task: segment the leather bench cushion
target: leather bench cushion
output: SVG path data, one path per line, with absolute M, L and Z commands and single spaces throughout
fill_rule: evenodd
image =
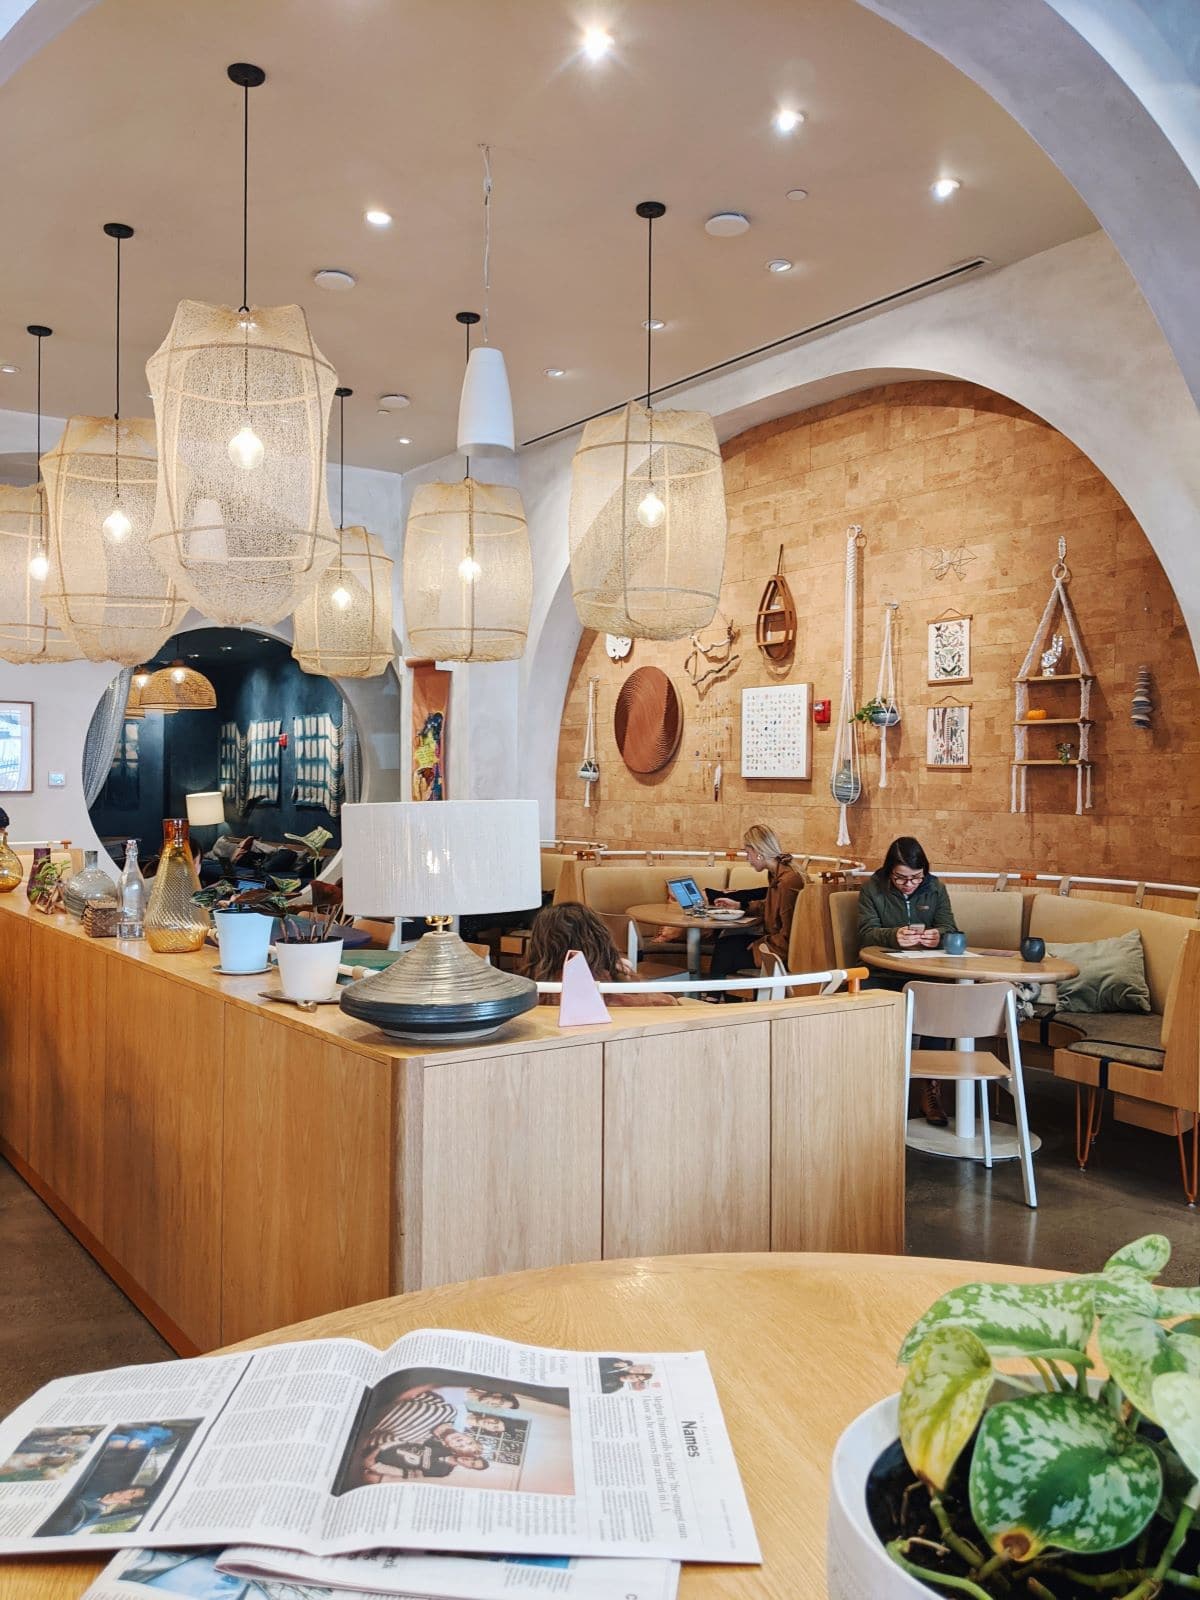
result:
M 725 887 L 728 875 L 727 866 L 697 869 L 687 866 L 677 870 L 654 866 L 610 866 L 588 865 L 581 874 L 583 902 L 595 910 L 604 913 L 622 913 L 634 904 L 666 903 L 668 899 L 666 885 L 669 878 L 688 876 L 693 878 L 701 890 Z
M 1061 1047 L 1074 1052 L 1154 1070 L 1163 1070 L 1164 1048 L 1161 1041 L 1163 1018 L 1158 1014 L 1121 1012 L 1103 1013 L 1059 1012 L 1052 1018 L 1053 1022 L 1078 1033 L 1079 1039 Z
M 1152 911 L 1085 899 L 1077 899 L 1049 894 L 1035 895 L 1030 915 L 1029 932 L 1046 940 L 1048 944 L 1093 941 L 1113 937 L 1135 929 L 1140 931 L 1152 1012 L 1161 1014 L 1165 1009 L 1168 990 L 1188 932 L 1200 927 L 1199 921 L 1169 913 Z

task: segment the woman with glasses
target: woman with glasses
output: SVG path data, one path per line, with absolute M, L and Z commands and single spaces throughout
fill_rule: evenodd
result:
M 928 859 L 919 841 L 907 835 L 893 840 L 880 867 L 867 880 L 860 893 L 858 913 L 859 948 L 869 946 L 905 949 L 938 949 L 944 934 L 957 930 L 946 886 L 930 872 Z M 940 1084 L 934 1080 L 925 1080 L 922 1093 L 922 1113 L 933 1126 L 945 1126 L 948 1120 L 941 1101 Z M 902 989 L 905 981 L 902 974 L 876 972 L 869 981 L 869 986 Z M 947 1048 L 945 1041 L 924 1040 L 926 1049 Z

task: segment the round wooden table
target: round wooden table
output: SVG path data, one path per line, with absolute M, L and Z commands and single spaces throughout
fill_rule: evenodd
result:
M 902 974 L 907 978 L 951 980 L 960 984 L 989 981 L 1055 983 L 1078 975 L 1078 967 L 1065 959 L 1048 956 L 1035 964 L 1010 951 L 982 949 L 954 957 L 939 950 L 909 951 L 871 946 L 860 949 L 859 958 L 869 966 Z M 976 1079 L 957 1080 L 954 1129 L 935 1128 L 918 1118 L 909 1120 L 906 1144 L 927 1153 L 983 1161 L 982 1140 L 975 1134 Z M 992 1161 L 1018 1159 L 1019 1153 L 1015 1134 L 992 1129 Z M 974 1038 L 960 1038 L 955 1041 L 956 1050 L 974 1050 Z M 1031 1133 L 1031 1149 L 1040 1149 L 1041 1139 Z
M 234 1348 L 250 1348 L 289 1339 L 332 1336 L 359 1337 L 381 1348 L 411 1329 L 430 1326 L 459 1328 L 552 1347 L 641 1351 L 703 1349 L 708 1355 L 763 1553 L 762 1567 L 684 1565 L 680 1589 L 681 1600 L 788 1600 L 825 1595 L 825 1537 L 830 1461 L 837 1436 L 858 1413 L 900 1387 L 895 1355 L 904 1333 L 935 1298 L 953 1287 L 978 1278 L 1009 1282 L 1046 1281 L 1052 1273 L 1004 1266 L 902 1257 L 781 1253 L 652 1258 L 543 1269 L 426 1290 L 333 1314 L 250 1340 Z M 17 1561 L 0 1558 L 0 1600 L 77 1600 L 104 1563 L 92 1559 Z
M 683 929 L 686 933 L 687 951 L 687 968 L 689 979 L 701 978 L 701 939 L 703 932 L 716 933 L 727 930 L 743 933 L 756 933 L 762 931 L 761 919 L 744 916 L 734 917 L 714 914 L 710 911 L 695 913 L 685 911 L 674 901 L 662 903 L 640 904 L 627 908 L 625 915 L 639 923 Z

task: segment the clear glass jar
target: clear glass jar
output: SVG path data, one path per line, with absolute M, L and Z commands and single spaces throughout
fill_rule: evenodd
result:
M 7 829 L 0 828 L 0 893 L 7 893 L 13 891 L 21 884 L 24 875 L 20 859 L 8 844 Z
M 66 909 L 74 916 L 81 919 L 87 904 L 92 901 L 113 904 L 117 902 L 117 885 L 111 874 L 99 865 L 99 852 L 94 849 L 84 850 L 84 865 L 82 869 L 67 879 L 63 887 L 63 899 Z
M 129 838 L 125 846 L 125 860 L 119 886 L 121 913 L 118 929 L 118 937 L 125 939 L 142 939 L 144 934 L 147 893 L 144 879 L 139 867 L 137 841 Z
M 188 822 L 183 818 L 163 819 L 163 848 L 151 886 L 145 917 L 145 937 L 151 949 L 159 953 L 185 953 L 197 951 L 202 947 L 210 926 L 209 914 L 191 899 L 198 885 L 190 848 Z

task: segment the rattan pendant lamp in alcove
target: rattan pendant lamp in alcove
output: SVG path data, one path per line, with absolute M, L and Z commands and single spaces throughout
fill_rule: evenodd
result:
M 248 291 L 248 93 L 266 80 L 261 67 L 235 62 L 227 75 L 243 92 L 243 199 L 242 300 L 238 309 L 182 300 L 164 343 L 146 365 L 157 425 L 159 464 L 158 492 L 150 545 L 153 556 L 179 590 L 214 622 L 228 625 L 271 624 L 293 613 L 337 553 L 337 537 L 328 512 L 325 477 L 328 416 L 337 380 L 332 367 L 313 342 L 304 310 L 300 306 L 250 307 Z
M 216 709 L 217 697 L 211 681 L 196 669 L 189 666 L 179 657 L 167 666 L 154 671 L 141 688 L 137 707 L 143 712 L 159 712 L 170 714 L 183 711 Z
M 577 612 L 584 626 L 620 636 L 665 640 L 679 639 L 709 624 L 717 608 L 724 566 L 727 524 L 721 455 L 712 419 L 704 412 L 652 410 L 653 272 L 653 224 L 666 213 L 662 202 L 644 200 L 635 211 L 647 224 L 646 380 L 644 402 L 633 400 L 619 411 L 591 420 L 586 426 L 573 460 L 569 524 L 572 589 Z
M 156 492 L 157 464 L 154 425 L 150 419 L 121 417 L 121 249 L 135 231 L 125 223 L 106 223 L 103 232 L 115 242 L 116 263 L 114 412 L 111 417 L 72 415 L 58 444 L 41 460 L 46 489 L 49 572 L 45 587 L 46 603 L 87 660 L 135 665 L 154 656 L 180 623 L 189 606 L 150 555 L 148 542 Z
M 378 540 L 362 526 L 344 527 L 344 481 L 345 401 L 354 391 L 341 385 L 334 391 L 339 404 L 339 495 L 338 554 L 294 615 L 292 655 L 304 672 L 330 677 L 367 678 L 383 674 L 392 658 L 392 606 L 391 587 L 393 563 Z
M 43 601 L 45 581 L 49 571 L 46 537 L 44 488 L 39 478 L 33 485 L 0 485 L 0 659 L 17 665 L 80 660 L 79 648 L 59 627 Z M 51 328 L 36 323 L 26 329 L 37 341 L 37 397 L 36 456 L 41 461 L 41 393 L 43 340 L 52 334 Z

